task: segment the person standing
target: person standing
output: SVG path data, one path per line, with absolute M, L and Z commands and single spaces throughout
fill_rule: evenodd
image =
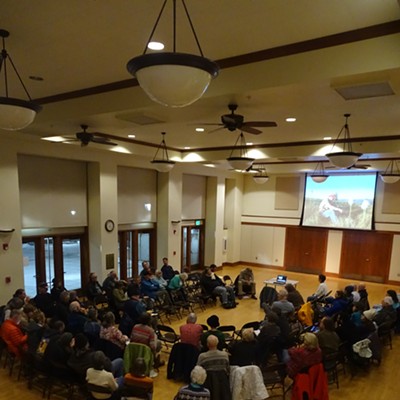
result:
M 172 279 L 175 275 L 174 269 L 168 263 L 168 258 L 165 257 L 162 259 L 163 265 L 161 268 L 161 271 L 164 279 L 168 282 Z

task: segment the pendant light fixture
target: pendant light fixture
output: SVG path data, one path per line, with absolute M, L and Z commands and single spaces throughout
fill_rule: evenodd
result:
M 0 96 L 0 129 L 9 130 L 20 130 L 32 123 L 36 115 L 42 108 L 42 107 L 32 102 L 32 100 L 10 56 L 5 47 L 5 40 L 9 35 L 8 31 L 0 29 L 0 36 L 2 39 L 2 48 L 0 58 L 0 75 L 3 70 L 4 75 L 5 91 L 5 96 Z M 8 62 L 9 62 L 24 90 L 29 100 L 30 101 L 9 97 L 8 72 L 7 68 Z
M 351 114 L 344 114 L 345 119 L 345 123 L 341 129 L 332 147 L 332 151 L 335 146 L 340 140 L 340 136 L 344 133 L 343 138 L 343 151 L 339 152 L 333 152 L 326 154 L 326 156 L 334 166 L 343 169 L 348 168 L 354 165 L 362 154 L 363 153 L 357 153 L 352 151 L 352 145 L 350 139 L 350 134 L 348 124 L 348 119 Z
M 138 81 L 140 86 L 152 100 L 163 105 L 173 107 L 183 107 L 191 104 L 198 100 L 204 93 L 208 87 L 212 79 L 218 75 L 219 69 L 218 65 L 214 62 L 204 57 L 202 50 L 184 0 L 181 1 L 200 54 L 196 55 L 184 53 L 180 53 L 176 51 L 176 0 L 172 0 L 173 6 L 173 51 L 156 53 L 146 54 L 149 42 L 151 42 L 153 36 L 168 0 L 164 0 L 162 7 L 142 55 L 132 58 L 127 64 L 127 69 Z
M 255 183 L 259 184 L 263 184 L 267 182 L 269 179 L 269 177 L 264 166 L 263 165 L 259 165 L 255 166 L 253 164 L 252 169 L 252 170 L 257 171 L 255 175 L 253 175 L 253 179 Z
M 162 132 L 162 140 L 160 144 L 157 149 L 157 150 L 153 159 L 151 162 L 154 167 L 155 165 L 155 167 L 157 171 L 162 173 L 169 172 L 174 167 L 175 163 L 175 162 L 169 159 L 165 140 L 164 138 L 166 134 L 165 132 Z M 161 158 L 156 158 L 159 154 L 160 152 Z
M 314 182 L 319 183 L 325 182 L 328 178 L 329 176 L 325 171 L 324 166 L 322 161 L 318 162 L 314 171 L 310 176 Z
M 243 132 L 241 132 L 238 137 L 231 152 L 230 157 L 226 158 L 232 168 L 236 170 L 242 171 L 246 170 L 250 168 L 255 159 L 253 158 L 247 157 L 246 143 L 244 137 Z M 239 155 L 234 157 L 235 152 Z
M 379 175 L 381 179 L 384 183 L 390 184 L 398 182 L 400 179 L 400 172 L 398 162 L 397 160 L 391 160 L 388 165 L 385 171 Z

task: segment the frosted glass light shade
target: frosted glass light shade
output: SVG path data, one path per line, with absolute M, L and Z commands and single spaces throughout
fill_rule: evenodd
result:
M 327 180 L 329 176 L 324 174 L 315 174 L 311 175 L 312 180 L 317 183 L 321 183 Z
M 174 167 L 175 163 L 174 161 L 166 160 L 154 160 L 150 162 L 154 165 L 157 171 L 162 173 L 169 172 Z
M 136 57 L 130 60 L 127 65 L 127 69 L 132 75 L 136 77 L 141 87 L 152 100 L 165 106 L 176 107 L 183 107 L 191 104 L 198 100 L 204 93 L 208 87 L 212 79 L 218 75 L 219 69 L 218 65 L 209 59 L 196 55 L 181 53 L 151 53 Z
M 228 157 L 227 160 L 233 169 L 242 171 L 247 169 L 251 166 L 255 159 L 254 158 L 242 157 Z
M 258 184 L 262 184 L 266 183 L 269 179 L 269 176 L 265 175 L 254 175 L 253 178 L 254 182 Z
M 400 174 L 380 174 L 380 177 L 383 182 L 386 183 L 390 184 L 395 183 L 400 180 Z
M 42 107 L 32 102 L 23 100 L 6 97 L 0 97 L 0 129 L 9 130 L 19 130 L 24 128 L 29 125 L 33 122 L 36 115 L 42 108 Z
M 329 153 L 325 155 L 330 161 L 333 165 L 339 168 L 348 168 L 354 165 L 362 154 L 363 153 L 345 152 L 337 152 L 333 153 Z

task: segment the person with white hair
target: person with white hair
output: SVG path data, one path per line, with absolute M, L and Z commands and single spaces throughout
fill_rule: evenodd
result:
M 72 301 L 69 306 L 69 310 L 70 312 L 67 319 L 67 330 L 73 334 L 75 335 L 79 333 L 83 332 L 84 328 L 85 325 L 88 320 L 87 318 L 82 312 L 80 304 L 78 301 Z
M 203 367 L 199 366 L 195 366 L 192 371 L 190 376 L 191 382 L 189 385 L 184 386 L 180 388 L 177 394 L 174 398 L 174 400 L 206 400 L 211 398 L 209 390 L 203 386 L 205 381 L 207 377 L 207 372 Z
M 393 299 L 389 296 L 385 296 L 381 302 L 382 306 L 381 310 L 378 311 L 374 319 L 374 322 L 379 326 L 385 323 L 391 324 L 390 323 L 394 324 L 397 318 L 397 316 L 396 312 L 393 307 Z
M 188 278 L 188 274 L 186 273 L 176 273 L 172 279 L 171 278 L 168 284 L 168 289 L 171 290 L 178 290 L 182 288 L 184 284 L 184 283 Z
M 287 300 L 288 294 L 287 290 L 285 289 L 281 289 L 278 293 L 278 300 L 273 302 L 271 307 L 274 312 L 280 313 L 280 315 L 287 315 L 295 311 L 295 309 L 292 303 L 291 303 Z

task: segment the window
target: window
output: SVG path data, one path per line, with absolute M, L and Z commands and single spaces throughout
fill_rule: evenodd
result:
M 80 289 L 82 285 L 82 275 L 86 276 L 88 272 L 88 266 L 82 261 L 88 258 L 88 248 L 85 234 L 76 235 L 61 235 L 49 236 L 25 237 L 22 244 L 23 254 L 24 272 L 25 290 L 28 296 L 35 296 L 37 287 L 40 282 L 47 282 L 50 286 L 54 278 L 62 282 L 65 288 L 69 290 Z
M 119 266 L 118 266 L 121 279 L 127 279 L 138 275 L 142 269 L 142 262 L 148 260 L 152 266 L 156 262 L 155 257 L 155 229 L 142 230 L 122 231 L 119 232 Z

